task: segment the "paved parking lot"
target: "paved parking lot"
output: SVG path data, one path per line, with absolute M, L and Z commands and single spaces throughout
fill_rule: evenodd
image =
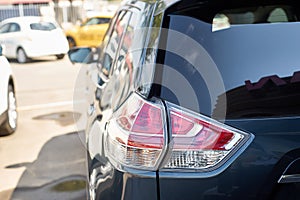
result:
M 78 128 L 77 123 L 82 119 L 81 115 L 74 110 L 74 90 L 76 83 L 82 83 L 78 79 L 81 67 L 72 65 L 67 58 L 59 61 L 52 57 L 48 57 L 22 65 L 12 62 L 11 63 L 15 77 L 19 117 L 17 131 L 12 135 L 4 137 L 0 137 L 0 200 L 18 199 L 84 199 L 85 195 L 85 167 L 84 158 L 85 154 L 84 147 L 82 140 L 83 134 Z

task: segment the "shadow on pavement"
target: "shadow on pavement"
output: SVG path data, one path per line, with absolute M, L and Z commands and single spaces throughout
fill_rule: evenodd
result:
M 19 163 L 5 167 L 8 168 L 15 168 L 25 166 L 26 168 L 20 179 L 16 188 L 12 193 L 11 198 L 13 200 L 77 200 L 86 199 L 85 158 L 85 149 L 79 138 L 79 134 L 83 134 L 82 132 L 76 133 L 78 132 L 57 136 L 48 141 L 43 147 L 40 152 L 37 159 L 32 163 Z
M 44 115 L 37 116 L 32 119 L 37 120 L 52 120 L 56 122 L 61 126 L 65 126 L 76 123 L 80 118 L 81 116 L 81 114 L 76 112 L 62 111 L 64 112 L 56 112 Z
M 23 65 L 26 66 L 26 64 L 36 63 L 47 62 L 60 61 L 54 56 L 43 56 L 45 57 L 41 57 L 33 59 L 29 59 L 29 61 L 25 63 L 19 65 Z M 8 59 L 9 61 L 10 62 L 19 64 L 17 60 L 15 59 Z

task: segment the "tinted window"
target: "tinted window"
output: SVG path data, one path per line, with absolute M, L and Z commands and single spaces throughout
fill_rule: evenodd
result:
M 98 18 L 99 22 L 98 20 L 98 24 L 102 24 L 109 23 L 110 22 L 110 18 Z
M 162 85 L 164 86 L 161 94 L 163 98 L 207 115 L 222 118 L 225 111 L 227 118 L 272 117 L 299 115 L 300 111 L 300 29 L 300 24 L 297 20 L 298 13 L 291 6 L 273 5 L 261 7 L 244 7 L 237 9 L 226 9 L 213 12 L 207 8 L 191 10 L 169 15 L 169 28 L 173 30 L 168 32 L 168 39 L 165 47 L 164 62 L 165 66 L 170 66 L 175 72 L 164 66 Z M 181 89 L 177 90 L 179 83 Z
M 133 19 L 135 19 L 134 16 L 132 16 L 126 28 L 125 26 L 125 31 L 121 42 L 120 45 L 119 51 L 116 60 L 116 66 L 115 64 L 116 69 L 120 69 L 121 66 L 123 66 L 123 68 L 130 68 L 132 67 L 131 60 L 132 55 L 131 57 L 129 50 L 130 49 L 133 42 L 134 30 L 134 29 L 136 25 L 136 20 Z
M 13 23 L 10 25 L 9 32 L 19 32 L 20 31 L 20 27 L 19 24 L 15 23 Z
M 101 65 L 102 63 L 101 69 L 102 73 L 108 77 L 112 66 L 114 63 L 119 46 L 122 40 L 123 34 L 124 33 L 126 29 L 131 16 L 131 12 L 128 12 L 122 11 L 119 15 L 117 19 L 115 21 L 114 27 L 110 35 L 105 38 L 104 40 L 105 48 L 100 58 L 101 60 Z
M 10 24 L 4 24 L 4 25 L 0 27 L 0 35 L 1 33 L 5 33 L 9 32 L 9 30 Z
M 30 24 L 30 28 L 33 30 L 48 31 L 50 31 L 56 29 L 56 27 L 53 23 L 49 22 L 41 22 L 39 23 L 32 23 Z

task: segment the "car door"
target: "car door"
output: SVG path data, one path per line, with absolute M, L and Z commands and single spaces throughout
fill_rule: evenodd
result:
M 8 24 L 4 24 L 0 29 L 0 42 L 5 46 L 4 53 L 7 57 L 11 58 L 15 57 L 16 53 L 16 49 L 21 42 L 26 39 L 25 37 L 21 37 L 21 29 L 19 24 L 17 23 L 6 23 Z
M 104 137 L 106 124 L 110 119 L 115 111 L 130 93 L 130 89 L 132 85 L 132 66 L 129 49 L 132 45 L 134 28 L 138 21 L 133 11 L 137 8 L 131 10 L 121 10 L 113 21 L 108 33 L 103 42 L 97 71 L 94 70 L 91 74 L 92 79 L 97 80 L 97 84 L 93 83 L 94 84 L 93 88 L 89 88 L 89 94 L 95 97 L 94 102 L 90 102 L 90 115 L 86 131 L 87 137 L 88 161 L 89 165 L 90 188 L 92 194 L 97 192 L 92 191 L 96 189 L 100 191 L 97 185 L 100 187 L 101 180 L 110 175 L 108 170 L 106 175 L 103 170 L 98 170 L 105 167 L 110 164 L 105 157 L 104 148 Z M 96 176 L 100 183 L 94 182 Z M 101 198 L 101 196 L 106 194 L 98 193 L 101 195 L 96 198 Z M 95 78 L 95 74 L 97 74 L 97 78 Z M 107 184 L 106 181 L 102 184 Z
M 88 92 L 89 96 L 87 97 L 89 106 L 88 110 L 90 119 L 95 119 L 105 117 L 109 117 L 111 112 L 112 96 L 114 89 L 114 83 L 110 81 L 112 72 L 114 68 L 115 63 L 115 59 L 118 54 L 119 46 L 123 37 L 123 33 L 126 29 L 129 20 L 131 16 L 131 12 L 127 11 L 121 11 L 114 20 L 106 36 L 100 49 L 99 61 L 96 65 L 94 64 L 90 65 L 90 69 L 88 73 Z M 99 153 L 98 148 L 100 144 L 101 140 L 101 135 L 98 130 L 104 130 L 104 124 L 97 120 L 91 120 L 88 126 L 87 130 L 88 148 L 92 158 Z

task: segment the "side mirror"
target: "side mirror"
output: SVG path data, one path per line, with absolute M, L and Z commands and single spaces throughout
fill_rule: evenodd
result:
M 1 44 L 0 46 L 0 56 L 4 55 L 3 54 L 3 48 Z
M 86 47 L 83 47 L 79 48 L 73 48 L 68 51 L 68 56 L 71 62 L 74 63 L 84 63 L 86 64 L 94 62 L 97 60 L 96 58 L 98 54 L 96 54 L 97 51 L 93 49 L 95 48 Z

